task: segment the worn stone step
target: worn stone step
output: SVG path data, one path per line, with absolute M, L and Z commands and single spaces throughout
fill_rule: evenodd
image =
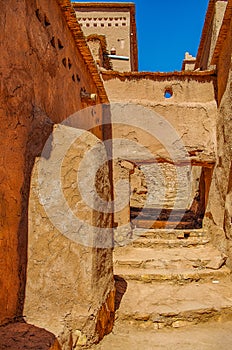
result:
M 160 248 L 165 248 L 186 247 L 191 247 L 208 244 L 211 241 L 207 238 L 204 238 L 200 237 L 200 238 L 196 237 L 184 239 L 172 239 L 154 238 L 140 237 L 134 240 L 133 239 L 132 246 L 134 247 L 138 247 L 155 248 L 153 249 Z
M 186 229 L 182 230 L 176 229 L 147 229 L 135 228 L 133 231 L 133 238 L 136 239 L 137 237 L 141 237 L 158 239 L 162 238 L 163 239 L 172 239 L 187 240 L 191 238 L 204 238 L 208 239 L 209 237 L 207 231 L 203 229 Z
M 174 270 L 166 269 L 145 269 L 131 268 L 115 267 L 114 273 L 127 281 L 138 281 L 143 283 L 147 283 L 168 282 L 174 284 L 181 284 L 195 282 L 208 282 L 219 279 L 229 276 L 231 272 L 229 268 L 224 266 L 217 270 L 209 269 L 172 269 Z
M 148 269 L 150 268 L 155 269 L 187 269 L 196 268 L 200 269 L 205 268 L 219 269 L 226 261 L 226 257 L 215 248 L 212 246 L 195 247 L 191 248 L 185 247 L 156 249 L 146 248 L 136 248 L 131 246 L 127 246 L 122 248 L 116 248 L 114 254 L 114 266 L 117 267 L 131 268 Z
M 212 320 L 232 319 L 232 283 L 230 279 L 221 279 L 206 283 L 195 283 L 182 285 L 156 284 L 144 284 L 142 288 L 140 283 L 131 281 L 127 285 L 125 294 L 122 297 L 120 306 L 117 312 L 117 318 L 123 322 L 142 324 L 146 323 L 147 327 L 157 328 L 170 327 L 177 327 L 184 326 L 188 324 L 195 324 Z
M 171 229 L 142 229 L 136 228 L 130 233 L 127 232 L 123 234 L 122 232 L 120 233 L 115 232 L 115 247 L 121 247 L 129 245 L 133 245 L 135 247 L 148 247 L 156 249 L 156 248 L 167 247 L 171 248 L 180 246 L 181 247 L 189 247 L 199 245 L 204 245 L 210 242 L 210 238 L 206 230 L 200 229 L 193 229 L 191 230 L 187 229 L 183 230 Z

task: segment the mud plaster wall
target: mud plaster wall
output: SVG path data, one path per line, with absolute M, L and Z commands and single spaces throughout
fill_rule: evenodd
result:
M 215 162 L 216 138 L 216 105 L 213 78 L 209 77 L 174 76 L 161 78 L 152 74 L 146 79 L 135 74 L 128 78 L 124 75 L 115 73 L 113 78 L 108 73 L 103 73 L 104 82 L 110 102 L 119 102 L 124 111 L 129 104 L 145 107 L 163 117 L 164 138 L 159 142 L 155 135 L 149 134 L 142 124 L 140 128 L 134 126 L 137 118 L 143 119 L 142 115 L 132 109 L 125 117 L 125 124 L 112 124 L 113 139 L 122 138 L 120 158 L 133 160 L 141 163 L 141 170 L 149 174 L 148 180 L 152 185 L 150 189 L 150 200 L 146 203 L 150 207 L 173 207 L 173 203 L 179 208 L 186 209 L 190 207 L 199 190 L 199 177 L 203 166 Z M 178 182 L 175 173 L 176 168 L 164 163 L 173 160 L 166 148 L 165 141 L 170 131 L 167 127 L 169 123 L 173 127 L 171 134 L 176 133 L 176 141 L 181 140 L 186 150 L 189 154 L 189 161 L 201 166 L 192 169 L 188 167 L 178 167 L 180 178 L 185 178 L 187 173 L 192 173 L 191 185 L 189 190 L 184 182 Z M 123 179 L 128 179 L 130 173 L 134 173 L 130 176 L 131 188 L 126 190 L 131 193 L 131 205 L 140 207 L 147 194 L 147 190 L 140 173 L 124 166 L 120 163 L 114 162 L 114 184 L 118 181 L 122 170 L 127 173 L 123 175 Z M 131 220 L 128 216 L 129 210 L 127 202 L 124 209 L 115 213 L 115 220 L 119 226 L 126 225 Z M 145 164 L 149 157 L 163 164 Z M 134 151 L 136 143 L 145 146 L 145 150 Z M 151 182 L 152 173 L 156 179 L 160 179 L 160 185 Z M 119 145 L 113 148 L 114 158 L 117 158 Z M 166 90 L 172 92 L 172 96 L 166 99 L 164 95 Z M 180 186 L 185 187 L 182 192 Z M 190 196 L 189 201 L 186 191 Z M 179 191 L 177 195 L 177 186 Z
M 71 114 L 88 105 L 80 101 L 80 88 L 84 87 L 93 93 L 98 93 L 97 87 L 81 55 L 76 46 L 57 1 L 44 1 L 25 0 L 19 1 L 10 0 L 6 1 L 0 1 L 1 10 L 0 17 L 0 36 L 1 54 L 0 61 L 1 93 L 0 97 L 1 143 L 1 177 L 0 192 L 1 204 L 0 270 L 5 272 L 0 277 L 0 324 L 16 319 L 22 315 L 23 309 L 26 272 L 27 252 L 28 199 L 31 173 L 35 157 L 39 156 L 48 137 L 52 131 L 53 123 L 59 123 Z M 82 128 L 88 128 L 90 120 L 82 119 L 78 125 Z M 92 118 L 101 119 L 101 109 Z M 96 130 L 97 135 L 101 137 L 102 131 Z
M 231 222 L 232 214 L 232 209 L 231 205 L 232 201 L 232 188 L 231 184 L 232 172 L 232 130 L 231 89 L 232 79 L 231 66 L 232 44 L 231 38 L 232 28 L 232 21 L 228 28 L 227 36 L 224 41 L 217 65 L 218 77 L 218 100 L 217 129 L 217 161 L 213 177 L 212 185 L 209 195 L 209 203 L 206 214 L 205 221 L 205 225 L 211 232 L 216 245 L 229 256 L 228 263 L 232 267 L 232 250 L 232 226 Z
M 125 78 L 120 76 L 111 78 L 108 74 L 103 74 L 104 83 L 110 102 L 121 102 L 126 105 L 130 104 L 141 105 L 157 113 L 172 125 L 183 142 L 188 152 L 191 153 L 191 159 L 202 162 L 215 161 L 216 133 L 215 125 L 216 115 L 216 106 L 213 80 L 211 78 L 175 77 L 159 79 L 154 76 L 149 79 L 143 78 Z M 132 116 L 128 116 L 128 126 L 113 125 L 113 133 L 114 137 L 118 136 L 141 143 L 157 156 L 167 156 L 167 154 L 157 140 L 144 132 L 144 130 L 140 130 L 130 127 L 130 123 L 133 122 Z M 173 94 L 171 98 L 165 98 L 164 94 L 166 89 L 172 90 Z
M 24 314 L 28 322 L 48 330 L 56 335 L 63 349 L 76 349 L 79 345 L 100 340 L 103 334 L 110 331 L 114 318 L 114 285 L 112 277 L 112 246 L 111 215 L 100 211 L 101 206 L 97 196 L 98 192 L 104 201 L 109 202 L 111 193 L 107 164 L 105 163 L 95 172 L 91 164 L 92 159 L 88 156 L 83 166 L 83 160 L 87 153 L 95 148 L 94 157 L 95 164 L 101 162 L 106 156 L 106 152 L 102 142 L 89 132 L 82 133 L 81 129 L 75 129 L 65 126 L 58 125 L 54 128 L 49 159 L 37 159 L 32 178 L 29 214 L 28 268 Z M 99 316 L 103 303 L 107 309 Z M 84 197 L 80 188 L 86 192 L 88 203 Z M 94 184 L 90 187 L 91 179 L 91 174 L 95 180 Z M 89 192 L 95 190 L 97 194 L 91 196 Z

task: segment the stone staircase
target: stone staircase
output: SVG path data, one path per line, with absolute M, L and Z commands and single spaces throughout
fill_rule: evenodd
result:
M 130 244 L 123 247 L 116 247 L 114 254 L 115 278 L 117 290 L 116 306 L 118 309 L 116 315 L 116 323 L 139 327 L 156 330 L 167 327 L 176 328 L 212 320 L 217 321 L 232 319 L 232 282 L 229 268 L 225 264 L 227 258 L 212 246 L 206 233 L 203 229 L 185 230 L 166 229 L 162 230 L 152 229 L 147 230 L 135 229 Z

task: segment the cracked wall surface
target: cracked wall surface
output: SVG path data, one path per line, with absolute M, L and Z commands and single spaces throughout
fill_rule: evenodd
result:
M 102 205 L 96 193 L 100 193 L 103 200 L 107 202 L 110 200 L 110 186 L 106 162 L 97 173 L 90 174 L 93 168 L 91 157 L 87 158 L 86 162 L 83 166 L 83 160 L 88 151 L 95 148 L 94 156 L 96 164 L 107 156 L 102 142 L 90 133 L 58 124 L 54 129 L 49 159 L 37 159 L 32 178 L 29 214 L 28 263 L 26 293 L 24 311 L 25 318 L 28 322 L 49 330 L 57 336 L 63 349 L 76 349 L 79 345 L 98 341 L 103 335 L 111 330 L 114 317 L 114 289 L 112 265 L 112 241 L 111 214 L 101 212 Z M 87 201 L 83 196 L 80 189 L 83 185 L 88 197 Z M 87 187 L 91 180 L 91 174 L 95 179 L 94 186 Z M 96 194 L 92 196 L 88 192 L 93 190 L 95 186 Z M 103 303 L 105 308 L 105 312 L 101 311 Z M 66 153 L 62 154 L 65 147 Z
M 107 73 L 103 73 L 105 87 L 111 102 L 119 102 L 144 106 L 162 116 L 168 122 L 172 125 L 183 142 L 187 150 L 190 154 L 191 159 L 202 162 L 207 161 L 215 162 L 216 136 L 215 130 L 216 114 L 216 105 L 214 87 L 214 78 L 206 76 L 188 75 L 180 77 L 169 74 L 169 76 L 161 78 L 155 73 L 148 78 L 134 74 L 129 77 L 118 74 L 112 75 Z M 130 130 L 130 118 L 128 115 L 128 126 L 120 129 L 120 126 L 114 127 L 113 132 L 114 137 L 121 135 L 131 140 L 136 139 L 152 151 L 158 156 L 160 147 L 153 137 L 146 135 L 143 130 Z M 172 97 L 167 99 L 164 95 L 167 88 L 172 89 L 173 93 Z M 159 155 L 165 154 L 163 150 Z
M 115 213 L 115 220 L 120 227 L 130 222 L 128 206 L 141 208 L 145 205 L 149 208 L 160 208 L 191 209 L 195 212 L 201 210 L 195 206 L 194 200 L 199 197 L 200 185 L 204 167 L 213 166 L 216 160 L 216 123 L 217 107 L 215 99 L 215 76 L 207 72 L 193 73 L 184 72 L 178 73 L 134 73 L 130 74 L 114 72 L 102 72 L 104 83 L 111 103 L 117 103 L 121 106 L 122 112 L 128 109 L 128 113 L 125 116 L 123 123 L 113 123 L 112 130 L 113 138 L 122 140 L 120 144 L 121 150 L 120 155 L 121 159 L 129 159 L 136 164 L 140 171 L 135 171 L 129 180 L 131 187 L 128 191 L 131 195 L 125 208 L 119 212 Z M 120 161 L 114 165 L 114 183 L 118 181 L 121 166 Z M 117 159 L 118 149 L 118 144 L 113 149 L 113 154 Z M 166 91 L 171 93 L 168 99 L 165 95 Z M 191 165 L 198 165 L 198 167 L 191 169 Z M 205 203 L 205 197 L 198 200 Z M 145 176 L 147 184 L 142 183 Z M 157 129 L 151 127 L 157 123 Z M 168 143 L 172 137 L 172 145 Z M 199 203 L 199 207 L 205 205 Z M 138 148 L 138 144 L 143 147 Z M 128 174 L 123 178 L 128 178 Z
M 69 1 L 21 0 L 0 1 L 1 12 L 0 17 L 0 44 L 1 48 L 0 67 L 1 84 L 0 96 L 1 144 L 1 182 L 0 186 L 1 204 L 0 267 L 1 272 L 0 281 L 0 325 L 14 321 L 21 320 L 23 313 L 26 278 L 28 231 L 28 203 L 32 168 L 36 157 L 40 156 L 45 143 L 52 132 L 54 124 L 61 122 L 73 113 L 86 107 L 107 101 L 107 97 L 88 48 L 78 27 Z M 101 282 L 96 298 L 103 297 L 95 311 L 99 314 L 103 313 L 106 317 L 104 325 L 99 324 L 97 332 L 103 336 L 108 320 L 112 325 L 112 319 L 106 306 L 113 297 L 113 288 L 109 296 L 105 295 L 107 281 L 100 278 Z M 97 127 L 102 120 L 102 107 L 95 107 L 94 113 L 78 119 L 77 128 L 89 129 L 94 121 L 96 126 L 93 132 L 102 140 L 105 129 Z M 89 251 L 98 268 L 99 276 L 102 272 L 101 267 L 102 260 L 107 258 L 110 266 L 110 250 L 105 255 L 104 250 L 95 252 Z M 81 88 L 96 95 L 96 101 L 83 101 L 80 96 Z M 77 46 L 77 37 L 83 44 Z M 110 270 L 107 278 L 113 277 Z M 74 24 L 74 31 L 69 30 Z M 95 218 L 98 223 L 102 218 Z M 83 274 L 83 284 L 86 276 Z M 54 285 L 54 291 L 59 292 Z M 74 276 L 74 280 L 79 278 Z M 102 309 L 100 306 L 102 300 Z

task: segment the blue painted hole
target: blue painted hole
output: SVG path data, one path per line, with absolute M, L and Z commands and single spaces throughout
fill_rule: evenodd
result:
M 166 90 L 165 88 L 164 97 L 167 98 L 171 98 L 173 96 L 173 92 L 171 88 L 167 88 Z

